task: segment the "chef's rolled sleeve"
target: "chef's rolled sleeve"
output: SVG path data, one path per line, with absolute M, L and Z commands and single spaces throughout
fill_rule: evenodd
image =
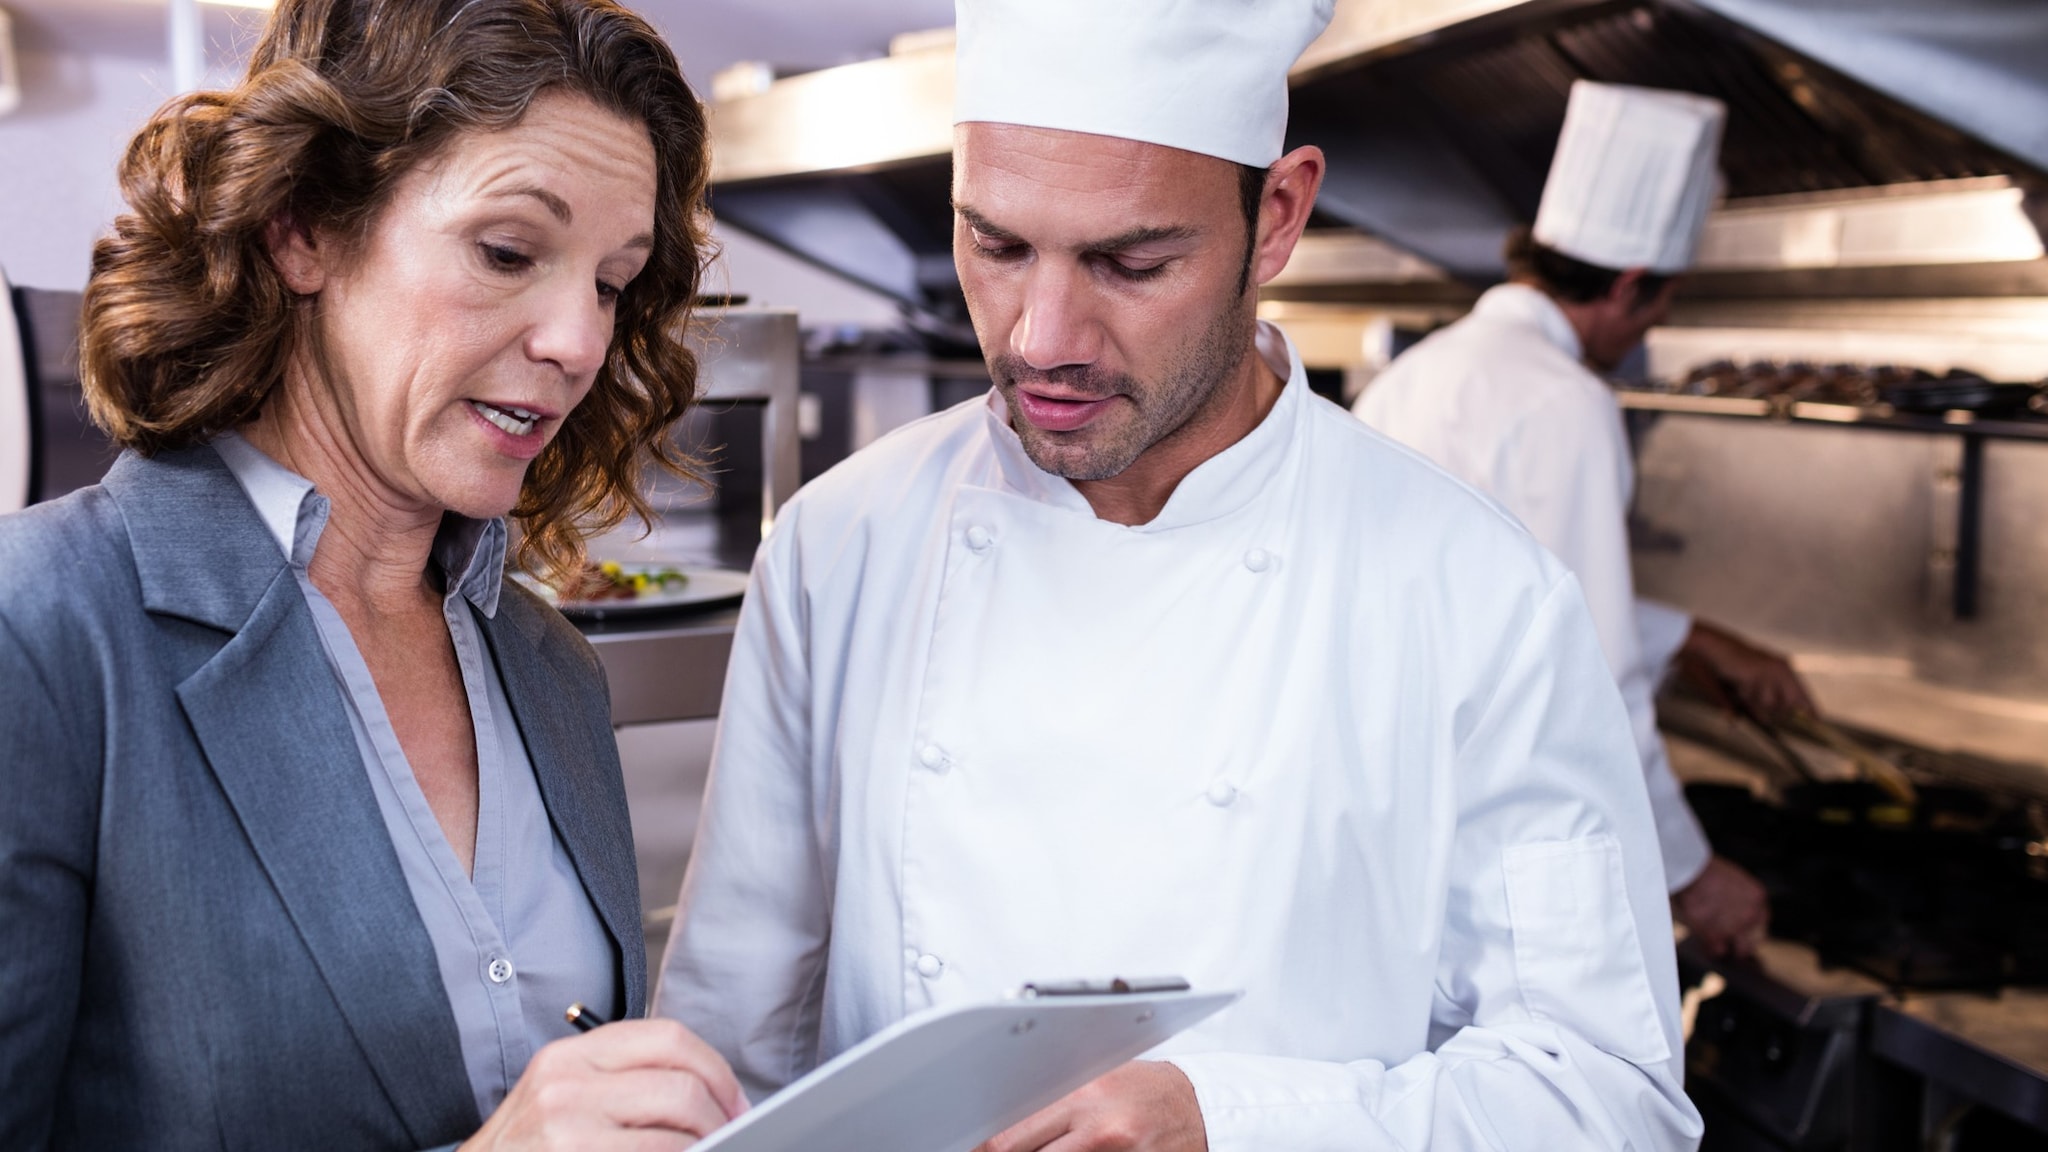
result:
M 1458 826 L 1450 842 L 1432 1033 L 1445 1039 L 1402 1062 L 1330 1062 L 1218 1052 L 1172 1057 L 1194 1086 L 1213 1151 L 1379 1149 L 1691 1149 L 1700 1140 L 1701 1121 L 1682 1091 L 1675 960 L 1655 828 L 1620 699 L 1609 678 L 1576 582 L 1565 576 L 1550 591 L 1484 699 L 1482 716 L 1460 742 L 1455 756 Z

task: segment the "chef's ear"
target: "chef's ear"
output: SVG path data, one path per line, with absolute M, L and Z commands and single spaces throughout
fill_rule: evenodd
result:
M 1303 146 L 1285 155 L 1268 169 L 1260 204 L 1252 264 L 1252 282 L 1262 285 L 1277 276 L 1286 266 L 1312 212 L 1328 165 L 1321 150 L 1313 146 Z
M 1634 316 L 1644 311 L 1666 305 L 1676 283 L 1676 277 L 1656 274 L 1644 268 L 1630 268 L 1617 276 L 1609 292 L 1609 302 L 1618 308 L 1623 316 Z

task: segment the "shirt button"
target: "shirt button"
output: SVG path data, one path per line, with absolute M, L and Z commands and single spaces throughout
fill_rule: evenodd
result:
M 926 979 L 936 979 L 941 975 L 944 969 L 944 962 L 939 958 L 930 954 L 925 954 L 918 957 L 915 964 L 915 969 L 920 976 Z
M 514 967 L 510 961 L 501 957 L 492 960 L 487 969 L 488 978 L 495 984 L 503 984 L 510 980 L 514 974 Z
M 979 525 L 975 525 L 968 528 L 965 534 L 965 539 L 969 548 L 976 552 L 984 552 L 994 544 L 994 536 L 988 529 Z
M 1207 801 L 1218 808 L 1230 806 L 1238 796 L 1238 790 L 1227 779 L 1218 777 L 1209 787 L 1205 794 Z
M 919 751 L 919 762 L 927 769 L 938 774 L 944 774 L 951 766 L 951 760 L 942 748 L 934 744 L 927 744 Z
M 1246 568 L 1254 573 L 1262 573 L 1271 567 L 1273 560 L 1272 554 L 1261 548 L 1253 548 L 1244 553 L 1243 562 Z

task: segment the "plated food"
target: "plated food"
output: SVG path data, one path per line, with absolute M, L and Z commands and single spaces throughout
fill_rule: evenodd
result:
M 638 600 L 644 596 L 676 592 L 687 586 L 690 576 L 677 566 L 625 565 L 617 560 L 586 563 L 580 581 L 566 599 L 583 602 L 626 601 Z
M 608 560 L 587 564 L 572 588 L 564 591 L 522 572 L 515 577 L 571 618 L 593 619 L 723 605 L 737 602 L 744 595 L 747 573 L 718 568 L 698 568 L 663 560 L 635 561 Z

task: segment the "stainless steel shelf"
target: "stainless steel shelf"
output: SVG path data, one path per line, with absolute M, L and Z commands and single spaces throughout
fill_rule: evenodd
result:
M 1960 435 L 2002 439 L 2048 441 L 2048 419 L 1982 419 L 1960 409 L 1939 415 L 1899 412 L 1887 405 L 1865 406 L 1755 398 L 1708 396 L 1617 388 L 1616 394 L 1622 409 L 1735 418 L 1764 419 L 1793 423 L 1816 423 L 1836 426 L 1851 425 L 1877 430 Z

